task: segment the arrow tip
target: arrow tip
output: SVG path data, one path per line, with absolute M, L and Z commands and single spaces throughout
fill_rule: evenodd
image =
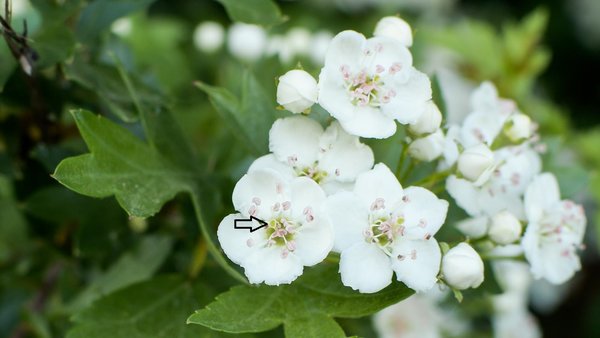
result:
M 255 228 L 254 228 L 250 231 L 253 232 L 263 227 L 269 226 L 267 225 L 269 224 L 265 221 L 254 216 L 250 216 L 250 219 L 254 221 L 257 221 L 260 225 L 259 227 Z

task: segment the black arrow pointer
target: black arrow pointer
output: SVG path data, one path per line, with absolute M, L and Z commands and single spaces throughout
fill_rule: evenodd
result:
M 256 231 L 264 227 L 268 226 L 268 223 L 256 217 L 252 216 L 251 215 L 249 219 L 235 219 L 234 222 L 234 229 L 249 230 L 252 232 Z M 238 222 L 243 223 L 250 222 L 251 225 L 249 226 L 238 225 Z M 255 228 L 254 229 L 253 222 L 253 221 L 256 221 L 261 225 Z

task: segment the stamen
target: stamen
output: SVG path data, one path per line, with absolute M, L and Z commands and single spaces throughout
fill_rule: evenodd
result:
M 258 206 L 260 206 L 261 202 L 261 199 L 257 197 L 255 197 L 252 199 L 252 203 L 253 203 Z
M 283 210 L 285 211 L 289 210 L 291 206 L 291 202 L 290 201 L 286 201 L 282 203 Z
M 254 244 L 254 240 L 251 238 L 250 238 L 246 241 L 246 245 L 249 247 L 252 247 Z

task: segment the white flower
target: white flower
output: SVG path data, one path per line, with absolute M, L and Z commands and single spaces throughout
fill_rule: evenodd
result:
M 249 172 L 257 169 L 269 168 L 276 170 L 286 177 L 306 176 L 320 184 L 326 192 L 331 193 L 352 184 L 358 175 L 372 168 L 374 161 L 373 151 L 366 145 L 360 143 L 359 138 L 345 132 L 335 121 L 324 131 L 319 123 L 305 116 L 293 116 L 276 120 L 269 133 L 269 147 L 272 153 L 259 158 L 251 165 Z
M 441 124 L 442 119 L 442 115 L 438 107 L 433 101 L 429 101 L 426 105 L 426 108 L 423 112 L 419 117 L 415 123 L 409 125 L 409 130 L 413 133 L 419 135 L 427 134 L 432 133 L 439 129 Z
M 235 187 L 232 196 L 233 204 L 238 213 L 226 216 L 219 225 L 217 232 L 219 241 L 225 253 L 230 260 L 243 267 L 248 280 L 252 283 L 265 283 L 270 285 L 289 284 L 303 273 L 303 266 L 312 266 L 320 262 L 327 256 L 333 245 L 333 232 L 328 218 L 321 210 L 326 197 L 321 188 L 313 181 L 303 176 L 290 181 L 282 178 L 276 171 L 264 169 L 249 173 L 242 177 Z M 234 228 L 234 219 L 248 219 L 251 215 L 267 223 L 269 225 L 252 232 L 248 230 Z
M 531 271 L 536 279 L 543 278 L 554 284 L 560 284 L 570 279 L 581 266 L 577 250 L 581 247 L 586 224 L 586 218 L 582 207 L 568 200 L 560 200 L 559 188 L 555 177 L 548 173 L 543 173 L 535 178 L 528 187 L 525 193 L 525 207 L 528 223 L 522 242 L 525 255 L 531 266 Z
M 339 121 L 343 128 L 351 134 L 363 137 L 376 138 L 388 138 L 396 132 L 395 119 L 404 124 L 415 123 L 431 98 L 431 85 L 427 76 L 412 67 L 412 57 L 408 49 L 392 38 L 382 37 L 375 37 L 367 40 L 363 35 L 353 31 L 344 31 L 333 37 L 319 78 L 319 104 Z
M 503 148 L 495 152 L 494 156 L 497 162 L 496 167 L 488 181 L 480 186 L 465 179 L 458 178 L 453 175 L 448 177 L 446 184 L 447 191 L 455 200 L 457 204 L 471 216 L 486 216 L 491 217 L 503 210 L 507 210 L 520 219 L 525 218 L 521 196 L 534 176 L 540 172 L 541 166 L 541 161 L 538 154 L 526 145 L 520 146 Z
M 205 21 L 197 26 L 194 32 L 193 39 L 195 47 L 199 50 L 208 53 L 212 53 L 219 49 L 223 45 L 225 36 L 225 32 L 223 26 L 217 22 L 209 21 Z
M 457 222 L 456 225 L 457 229 L 461 231 L 465 235 L 475 239 L 480 238 L 486 235 L 488 231 L 488 224 L 489 218 L 486 216 L 477 216 L 479 217 L 468 218 L 464 220 Z
M 442 271 L 445 281 L 454 288 L 461 290 L 469 288 L 476 288 L 484 281 L 484 266 L 480 256 L 469 244 L 463 242 L 449 250 L 444 256 L 442 260 Z
M 505 135 L 513 142 L 518 142 L 530 138 L 532 134 L 533 130 L 533 125 L 531 119 L 527 115 L 520 113 L 514 114 L 509 117 L 505 125 L 504 130 Z
M 494 155 L 490 149 L 484 144 L 478 144 L 465 150 L 459 157 L 457 167 L 459 172 L 467 179 L 473 182 L 478 186 L 479 186 L 486 182 L 491 175 L 494 168 L 495 161 L 494 160 Z
M 516 241 L 520 238 L 522 227 L 520 221 L 511 213 L 507 211 L 501 211 L 492 217 L 488 235 L 495 242 L 499 244 L 504 245 L 512 243 Z
M 412 157 L 419 160 L 428 162 L 433 160 L 437 158 L 442 155 L 444 149 L 445 139 L 442 131 L 438 129 L 437 131 L 424 137 L 416 139 L 409 145 L 408 152 Z
M 317 100 L 318 93 L 316 80 L 308 73 L 305 71 L 296 69 L 287 72 L 283 76 L 279 77 L 279 82 L 277 88 L 277 102 L 292 113 L 300 113 L 305 111 L 311 107 Z
M 493 84 L 489 82 L 484 82 L 473 93 L 471 97 L 471 106 L 473 110 L 464 120 L 460 132 L 460 143 L 466 148 L 474 146 L 483 143 L 490 146 L 501 131 L 508 117 L 517 110 L 514 101 L 499 98 L 497 91 Z
M 534 316 L 525 309 L 520 310 L 507 313 L 502 313 L 494 315 L 492 319 L 492 325 L 494 334 L 494 338 L 542 338 L 542 333 Z
M 246 62 L 252 62 L 257 60 L 263 56 L 263 53 L 267 44 L 267 38 L 266 33 L 262 27 L 253 24 L 235 23 L 229 28 L 228 39 L 228 49 L 232 55 Z
M 306 28 L 302 27 L 294 27 L 288 31 L 285 38 L 285 42 L 290 50 L 294 58 L 302 55 L 306 55 L 309 51 L 311 47 L 311 33 Z
M 373 35 L 377 37 L 386 37 L 393 38 L 397 40 L 403 45 L 407 47 L 412 46 L 413 40 L 412 34 L 412 30 L 410 26 L 407 22 L 400 18 L 395 16 L 388 16 L 380 19 L 376 25 Z
M 335 233 L 334 250 L 341 253 L 340 262 L 340 272 L 343 284 L 364 293 L 377 292 L 390 284 L 394 271 L 397 279 L 416 291 L 428 290 L 435 284 L 439 270 L 441 254 L 437 241 L 433 237 L 445 221 L 448 205 L 446 201 L 437 198 L 432 192 L 420 187 L 411 187 L 403 189 L 394 174 L 383 164 L 377 164 L 373 169 L 358 176 L 352 192 L 340 192 L 328 198 L 327 208 Z
M 132 19 L 128 17 L 123 17 L 116 20 L 116 21 L 111 24 L 111 32 L 118 36 L 123 37 L 129 36 L 131 34 L 133 26 L 132 21 Z M 20 3 L 22 1 L 16 1 L 16 3 Z M 13 7 L 13 11 L 14 13 L 14 9 Z M 17 6 L 12 6 L 15 7 Z

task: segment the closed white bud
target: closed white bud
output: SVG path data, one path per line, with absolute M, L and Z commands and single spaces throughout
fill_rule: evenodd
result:
M 448 251 L 442 260 L 442 273 L 446 282 L 455 289 L 462 290 L 469 288 L 476 288 L 484 281 L 484 267 L 482 259 L 476 251 L 468 244 L 463 242 Z
M 374 34 L 373 35 L 377 37 L 388 37 L 396 39 L 401 42 L 404 46 L 408 47 L 412 46 L 413 40 L 412 34 L 412 30 L 410 26 L 407 22 L 400 18 L 396 16 L 388 16 L 380 19 L 375 28 Z
M 312 76 L 305 71 L 301 70 L 291 70 L 279 78 L 279 81 L 277 89 L 277 102 L 290 112 L 295 113 L 300 113 L 305 111 L 313 105 L 317 101 L 318 95 L 317 82 Z
M 228 45 L 228 49 L 232 55 L 242 60 L 252 62 L 250 61 L 255 61 L 262 57 L 267 43 L 267 38 L 266 33 L 262 27 L 256 25 L 240 23 L 235 23 L 229 28 Z
M 437 158 L 442 154 L 444 149 L 445 139 L 442 131 L 438 129 L 437 131 L 431 134 L 421 138 L 414 140 L 410 145 L 408 149 L 410 156 L 416 159 L 429 162 Z
M 467 179 L 476 183 L 482 184 L 488 179 L 492 172 L 494 167 L 494 156 L 492 151 L 484 144 L 480 144 L 465 150 L 458 158 L 458 171 Z
M 504 128 L 504 133 L 511 141 L 516 142 L 526 139 L 530 138 L 533 130 L 532 123 L 531 119 L 526 115 L 521 113 L 517 113 L 510 116 L 507 121 Z
M 519 239 L 522 230 L 522 226 L 519 220 L 511 213 L 507 211 L 501 211 L 494 216 L 491 220 L 490 228 L 488 234 L 490 238 L 495 242 L 499 244 L 504 245 L 512 243 Z
M 426 103 L 426 108 L 414 124 L 409 124 L 409 130 L 413 133 L 419 135 L 427 134 L 432 133 L 439 129 L 441 124 L 442 118 L 442 114 L 437 106 L 432 100 Z
M 223 45 L 224 41 L 225 34 L 224 29 L 222 25 L 216 22 L 211 21 L 207 21 L 202 23 L 197 26 L 194 32 L 193 38 L 195 47 L 199 50 L 203 52 L 212 53 L 219 49 Z

